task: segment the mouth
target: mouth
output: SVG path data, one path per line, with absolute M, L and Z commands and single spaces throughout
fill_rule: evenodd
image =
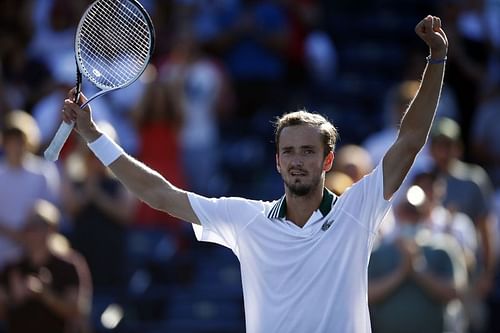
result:
M 307 172 L 303 170 L 291 170 L 290 169 L 289 174 L 294 177 L 299 177 L 306 176 L 307 174 Z

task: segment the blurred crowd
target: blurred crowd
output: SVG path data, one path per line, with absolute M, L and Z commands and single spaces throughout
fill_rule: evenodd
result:
M 332 171 L 327 174 L 327 187 L 339 194 L 374 168 L 397 135 L 398 122 L 418 88 L 427 52 L 412 30 L 424 14 L 440 15 L 450 42 L 446 76 L 436 120 L 426 147 L 420 154 L 376 240 L 369 267 L 369 302 L 374 333 L 417 332 L 500 333 L 500 150 L 500 0 L 383 0 L 350 2 L 346 0 L 140 0 L 154 21 L 157 40 L 153 60 L 139 80 L 125 89 L 108 94 L 90 103 L 100 127 L 133 155 L 162 174 L 175 185 L 208 196 L 241 196 L 272 201 L 283 193 L 283 186 L 274 166 L 273 118 L 284 112 L 304 108 L 327 115 L 339 129 L 341 138 Z M 195 242 L 189 226 L 138 201 L 97 161 L 77 135 L 71 136 L 56 164 L 41 158 L 60 122 L 62 104 L 69 89 L 75 84 L 74 35 L 80 17 L 91 0 L 1 0 L 0 11 L 0 332 L 241 332 L 244 328 L 237 262 L 228 253 Z M 97 89 L 85 82 L 83 92 L 89 97 Z

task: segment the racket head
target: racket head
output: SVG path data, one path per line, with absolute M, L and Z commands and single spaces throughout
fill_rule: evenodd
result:
M 75 37 L 75 56 L 78 69 L 90 82 L 103 91 L 113 90 L 126 87 L 135 81 L 145 70 L 153 53 L 155 38 L 153 23 L 148 13 L 137 0 L 97 0 L 88 7 L 80 20 Z

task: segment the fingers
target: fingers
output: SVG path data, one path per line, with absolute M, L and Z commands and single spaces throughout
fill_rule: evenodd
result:
M 428 15 L 416 25 L 415 30 L 416 34 L 433 50 L 442 55 L 446 55 L 446 50 L 448 46 L 448 40 L 446 35 L 442 27 L 442 23 L 440 18 L 436 16 Z
M 415 28 L 415 31 L 420 35 L 429 33 L 433 31 L 438 32 L 443 29 L 441 29 L 441 19 L 438 17 L 430 15 L 429 15 L 419 22 Z
M 433 19 L 433 30 L 436 32 L 442 31 L 441 26 L 441 19 L 438 17 L 434 16 Z
M 76 108 L 79 109 L 79 106 L 75 103 L 74 103 L 72 99 L 69 98 L 64 101 L 64 103 L 62 111 L 62 115 L 63 121 L 67 123 L 68 124 L 70 124 L 76 121 L 77 117 L 77 112 Z
M 76 89 L 76 87 L 74 87 L 68 91 L 67 96 L 68 99 L 73 100 L 75 99 Z
M 77 89 L 74 87 L 68 91 L 67 98 L 73 101 L 75 101 Z M 80 105 L 84 104 L 87 100 L 86 96 L 82 93 L 80 91 L 78 103 Z
M 436 32 L 441 35 L 441 36 L 444 40 L 446 44 L 446 45 L 450 45 L 448 43 L 448 39 L 446 35 L 446 34 L 442 28 L 440 28 L 439 31 Z

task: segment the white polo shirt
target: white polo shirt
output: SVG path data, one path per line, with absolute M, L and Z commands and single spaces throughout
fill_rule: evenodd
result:
M 367 297 L 367 269 L 373 241 L 379 224 L 390 208 L 390 202 L 383 199 L 383 172 L 380 164 L 375 170 L 354 185 L 338 198 L 326 190 L 321 204 L 302 229 L 285 218 L 286 204 L 285 197 L 272 202 L 257 201 L 238 198 L 209 199 L 189 193 L 190 202 L 202 225 L 193 225 L 198 240 L 218 243 L 231 249 L 240 261 L 246 320 L 246 333 L 272 333 L 276 332 L 305 333 L 371 333 Z

